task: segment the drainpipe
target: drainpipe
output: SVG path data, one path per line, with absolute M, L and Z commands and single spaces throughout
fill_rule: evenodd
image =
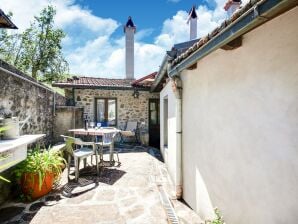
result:
M 176 147 L 176 181 L 175 186 L 177 200 L 182 198 L 183 189 L 183 185 L 182 164 L 182 82 L 179 76 L 176 76 L 171 79 L 172 84 L 172 88 L 176 99 Z M 168 65 L 168 69 L 170 69 L 170 62 Z

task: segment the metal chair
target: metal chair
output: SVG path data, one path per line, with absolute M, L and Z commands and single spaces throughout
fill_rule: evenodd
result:
M 97 175 L 99 175 L 98 156 L 97 158 L 98 155 L 95 144 L 94 142 L 85 142 L 80 139 L 81 138 L 76 138 L 68 136 L 61 135 L 61 137 L 63 137 L 66 144 L 66 148 L 68 156 L 68 177 L 69 179 L 70 167 L 71 160 L 72 156 L 74 158 L 75 172 L 75 180 L 78 181 L 79 175 L 79 170 L 80 160 L 84 158 L 84 168 L 86 165 L 86 159 L 91 156 L 91 160 L 93 155 L 95 155 L 96 159 L 96 169 Z M 91 146 L 92 148 L 89 147 Z M 92 164 L 92 159 L 91 162 Z
M 95 143 L 98 147 L 98 149 L 100 157 L 100 162 L 104 162 L 103 157 L 104 152 L 108 151 L 106 149 L 108 148 L 109 150 L 111 146 L 114 154 L 115 152 L 117 156 L 117 161 L 119 165 L 120 163 L 119 156 L 117 151 L 114 150 L 114 141 L 117 134 L 116 130 L 115 132 L 105 133 L 104 132 L 101 141 Z M 113 157 L 111 158 L 112 155 L 110 155 L 110 161 L 112 164 L 114 161 Z

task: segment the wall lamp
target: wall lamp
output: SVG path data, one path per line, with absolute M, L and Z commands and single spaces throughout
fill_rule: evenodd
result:
M 139 91 L 136 89 L 134 89 L 134 91 L 132 95 L 134 98 L 139 98 Z

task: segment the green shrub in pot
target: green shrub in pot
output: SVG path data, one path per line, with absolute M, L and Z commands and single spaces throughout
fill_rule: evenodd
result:
M 2 127 L 0 127 L 0 138 L 1 140 L 2 133 L 6 130 L 7 130 L 8 127 L 4 126 Z M 0 171 L 5 168 L 12 164 L 14 162 L 10 162 L 12 163 L 2 165 L 1 167 L 0 165 Z M 7 182 L 11 182 L 9 180 L 0 175 L 0 180 Z M 0 162 L 2 159 L 6 159 L 4 158 L 6 157 L 0 154 Z
M 40 147 L 36 147 L 35 149 L 29 150 L 28 155 L 26 160 L 17 165 L 14 171 L 21 185 L 21 188 L 24 194 L 34 199 L 38 198 L 48 193 L 52 188 L 53 184 L 59 177 L 65 164 L 65 161 L 61 154 L 58 152 L 45 149 L 40 149 Z

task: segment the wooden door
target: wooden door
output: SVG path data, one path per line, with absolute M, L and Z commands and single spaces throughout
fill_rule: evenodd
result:
M 149 99 L 149 145 L 158 148 L 160 148 L 160 124 L 159 109 L 160 105 L 159 103 L 159 99 Z

